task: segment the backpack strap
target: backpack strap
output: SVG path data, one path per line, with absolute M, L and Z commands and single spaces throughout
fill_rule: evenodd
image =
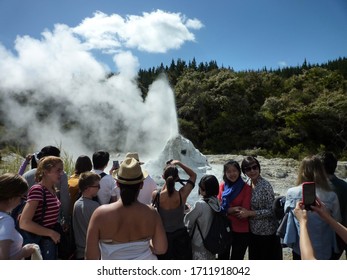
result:
M 102 178 L 101 179 L 108 174 L 104 173 L 106 172 L 102 172 L 98 175 Z
M 198 228 L 200 235 L 204 243 L 205 238 L 204 240 L 204 238 L 200 227 L 198 222 L 196 221 L 194 225 L 191 237 L 192 239 L 196 228 L 196 227 Z M 209 206 L 213 212 L 214 215 L 216 211 L 213 209 L 211 205 L 207 202 L 208 200 L 209 199 L 204 199 L 204 201 L 208 206 L 209 204 Z M 213 217 L 212 218 L 213 220 Z
M 160 188 L 157 192 L 155 197 L 152 203 L 152 206 L 156 208 L 157 208 L 158 212 L 160 208 L 160 194 L 161 190 Z
M 43 186 L 41 184 L 42 193 L 43 195 L 42 210 L 41 218 L 39 223 L 40 225 L 44 223 L 43 222 L 47 206 L 46 196 L 46 192 Z

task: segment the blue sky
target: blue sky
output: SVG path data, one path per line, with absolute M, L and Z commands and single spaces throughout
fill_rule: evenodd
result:
M 63 24 L 72 30 L 73 36 L 80 41 L 86 51 L 95 56 L 96 60 L 106 64 L 112 70 L 116 69 L 114 55 L 120 52 L 128 52 L 137 59 L 138 67 L 145 69 L 163 64 L 170 65 L 171 61 L 179 58 L 189 62 L 194 56 L 198 63 L 214 60 L 221 66 L 229 66 L 237 70 L 271 68 L 301 65 L 305 58 L 309 63 L 321 63 L 347 56 L 347 2 L 343 0 L 220 0 L 213 1 L 189 0 L 162 1 L 140 0 L 61 0 L 57 1 L 43 0 L 20 1 L 16 0 L 0 0 L 0 43 L 7 50 L 19 56 L 15 41 L 17 37 L 44 41 L 42 33 L 46 30 L 56 37 L 55 24 Z

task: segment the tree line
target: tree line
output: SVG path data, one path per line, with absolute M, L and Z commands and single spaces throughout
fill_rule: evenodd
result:
M 231 153 L 238 153 L 245 150 L 253 150 L 257 153 L 266 156 L 290 157 L 298 159 L 308 154 L 328 150 L 335 152 L 340 159 L 347 159 L 347 58 L 340 58 L 320 65 L 316 64 L 310 64 L 305 60 L 301 66 L 243 71 L 236 72 L 231 68 L 219 67 L 215 61 L 197 64 L 194 59 L 188 63 L 182 60 L 173 61 L 169 67 L 161 65 L 157 67 L 139 71 L 138 80 L 144 99 L 148 91 L 148 87 L 161 73 L 165 73 L 175 93 L 176 102 L 180 133 L 187 138 L 191 140 L 200 151 L 206 154 Z

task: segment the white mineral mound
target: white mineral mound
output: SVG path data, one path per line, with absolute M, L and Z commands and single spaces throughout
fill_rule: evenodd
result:
M 180 135 L 179 135 L 169 140 L 160 154 L 156 159 L 151 159 L 146 162 L 143 166 L 158 184 L 160 187 L 164 182 L 161 176 L 162 176 L 163 170 L 167 161 L 171 159 L 179 160 L 180 161 L 195 171 L 198 175 L 198 180 L 211 169 L 211 168 L 205 155 L 202 154 L 199 150 L 194 147 L 193 143 L 189 140 Z M 179 169 L 179 176 L 183 179 L 187 179 L 188 177 L 183 170 Z

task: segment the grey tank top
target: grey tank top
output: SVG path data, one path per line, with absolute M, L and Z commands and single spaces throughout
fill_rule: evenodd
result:
M 158 211 L 161 217 L 165 231 L 168 232 L 173 232 L 184 227 L 184 216 L 185 206 L 182 202 L 181 194 L 179 191 L 180 200 L 180 204 L 177 208 L 168 210 L 167 209 L 163 209 L 159 207 Z

